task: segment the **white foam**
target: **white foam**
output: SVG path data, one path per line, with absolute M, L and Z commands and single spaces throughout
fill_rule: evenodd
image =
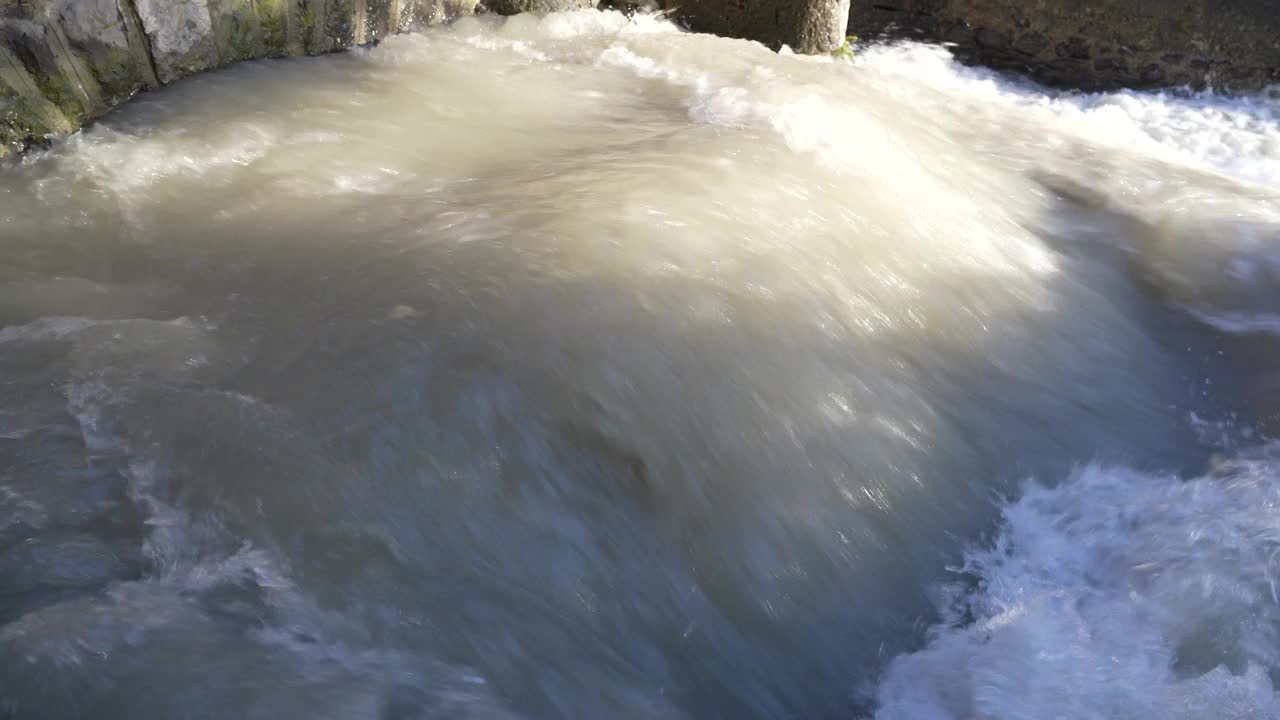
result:
M 688 51 L 687 58 L 678 52 L 655 57 L 649 54 L 660 49 L 650 43 L 639 49 L 619 42 L 601 52 L 597 66 L 623 69 L 646 79 L 661 81 L 687 90 L 688 116 L 695 123 L 737 129 L 765 127 L 779 136 L 790 150 L 815 159 L 830 171 L 862 180 L 861 194 L 882 203 L 882 208 L 895 208 L 897 217 L 908 218 L 909 231 L 930 242 L 950 242 L 964 237 L 965 249 L 951 258 L 968 273 L 1008 275 L 1046 275 L 1056 271 L 1056 260 L 1019 224 L 1018 213 L 1035 211 L 1040 199 L 1027 192 L 1022 179 L 960 156 L 967 151 L 946 139 L 922 131 L 911 107 L 864 108 L 865 88 L 856 84 L 845 87 L 835 63 L 780 57 L 759 48 L 759 62 L 716 63 L 700 49 Z M 981 205 L 975 196 L 1003 196 L 1004 206 Z M 920 197 L 929 197 L 929 213 L 920 212 Z M 710 42 L 734 45 L 736 41 L 715 39 Z
M 546 38 L 563 39 L 592 35 L 638 35 L 676 33 L 681 30 L 661 13 L 646 12 L 627 14 L 616 11 L 581 10 L 572 12 L 552 13 L 541 18 L 538 22 L 538 34 Z
M 673 83 L 690 86 L 700 90 L 705 89 L 706 78 L 695 70 L 683 71 L 678 68 L 664 66 L 652 58 L 643 56 L 621 44 L 615 44 L 603 51 L 597 60 L 600 65 L 617 67 L 631 70 L 642 78 L 666 80 Z
M 944 608 L 951 622 L 935 630 L 926 649 L 893 660 L 878 691 L 879 720 L 1062 718 L 1280 718 L 1280 700 L 1269 677 L 1280 674 L 1280 527 L 1280 473 L 1276 468 L 1280 447 L 1273 446 L 1219 468 L 1212 476 L 1187 482 L 1124 469 L 1086 468 L 1055 489 L 1031 484 L 1023 498 L 1005 508 L 1005 528 L 992 549 L 970 552 L 964 569 L 979 585 Z
M 51 316 L 38 319 L 27 324 L 12 326 L 0 327 L 0 343 L 29 342 L 36 342 L 56 340 L 78 332 L 97 323 L 97 321 L 87 317 L 71 316 Z
M 1202 322 L 1227 333 L 1238 335 L 1269 334 L 1280 335 L 1280 313 L 1253 313 L 1227 312 L 1217 313 L 1188 306 L 1187 311 Z
M 152 566 L 151 581 L 179 587 L 186 592 L 208 591 L 222 585 L 248 580 L 269 593 L 273 603 L 296 605 L 302 602 L 285 572 L 272 554 L 242 539 L 237 546 L 216 517 L 194 517 L 172 500 L 165 486 L 165 465 L 149 456 L 152 448 L 134 446 L 129 439 L 111 432 L 112 415 L 128 404 L 132 388 L 107 382 L 80 381 L 69 383 L 65 388 L 68 410 L 78 421 L 86 446 L 100 450 L 109 448 L 131 458 L 122 473 L 128 481 L 128 492 L 134 504 L 145 512 L 147 530 L 142 550 Z M 234 402 L 248 406 L 259 405 L 259 400 L 239 393 L 226 393 Z M 185 325 L 188 321 L 180 319 L 170 324 Z
M 855 64 L 867 71 L 899 80 L 898 92 L 911 92 L 919 85 L 968 99 L 982 100 L 995 112 L 1026 114 L 1045 124 L 1047 129 L 1115 148 L 1143 152 L 1174 163 L 1217 172 L 1274 187 L 1280 187 L 1280 99 L 1273 93 L 1227 96 L 1209 91 L 1201 93 L 1124 91 L 1092 94 L 1056 93 L 1030 83 L 1017 81 L 988 70 L 962 66 L 944 48 L 910 43 L 871 47 L 859 53 Z
M 466 38 L 465 42 L 475 48 L 487 50 L 504 50 L 533 61 L 546 61 L 550 59 L 549 55 L 533 47 L 529 42 L 518 40 L 513 40 L 487 35 L 474 35 Z
M 239 122 L 227 127 L 204 139 L 186 137 L 181 130 L 137 137 L 105 127 L 79 133 L 67 141 L 75 150 L 74 160 L 83 174 L 115 192 L 124 200 L 131 197 L 130 192 L 140 190 L 177 176 L 202 177 L 216 170 L 248 165 L 261 159 L 275 146 L 284 141 L 275 128 L 251 122 Z

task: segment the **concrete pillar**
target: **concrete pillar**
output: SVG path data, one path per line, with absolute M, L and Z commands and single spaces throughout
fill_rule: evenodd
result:
M 674 17 L 696 31 L 756 40 L 776 49 L 785 45 L 797 52 L 812 54 L 831 52 L 843 43 L 849 18 L 850 0 L 664 0 L 664 5 L 674 10 Z

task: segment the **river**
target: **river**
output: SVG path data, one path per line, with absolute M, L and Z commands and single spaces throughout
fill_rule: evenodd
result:
M 1066 95 L 952 61 L 945 49 L 908 43 L 860 48 L 852 61 L 775 54 L 756 44 L 681 32 L 658 16 L 585 13 L 474 19 L 338 55 L 244 64 L 143 95 L 88 130 L 0 169 L 0 718 L 830 718 L 891 720 L 1280 718 L 1280 446 L 1271 444 L 1280 407 L 1280 96 L 1173 92 Z

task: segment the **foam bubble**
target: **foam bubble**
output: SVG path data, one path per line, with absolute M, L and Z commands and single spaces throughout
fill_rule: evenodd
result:
M 71 317 L 53 316 L 41 318 L 30 323 L 14 326 L 0 327 L 0 343 L 27 342 L 39 342 L 59 339 L 77 332 L 96 324 L 95 320 L 84 317 Z
M 1220 330 L 1232 334 L 1241 335 L 1264 334 L 1280 335 L 1280 313 L 1252 313 L 1228 312 L 1216 313 L 1191 307 L 1187 310 L 1199 320 Z
M 878 691 L 879 720 L 936 720 L 981 717 L 995 720 L 1053 717 L 1263 718 L 1280 716 L 1280 701 L 1271 680 L 1280 675 L 1280 519 L 1274 509 L 1280 502 L 1280 446 L 1273 445 L 1222 466 L 1209 476 L 1187 482 L 1121 468 L 1087 467 L 1057 488 L 1031 484 L 1023 498 L 1004 509 L 1005 528 L 992 548 L 969 553 L 964 571 L 978 583 L 972 591 L 953 590 L 957 600 L 944 607 L 950 621 L 935 630 L 926 649 L 893 660 Z
M 122 197 L 175 176 L 202 177 L 215 170 L 248 165 L 262 158 L 283 139 L 273 128 L 250 122 L 237 122 L 205 138 L 187 138 L 181 130 L 167 133 L 167 137 L 137 137 L 111 128 L 98 128 L 73 136 L 68 142 L 75 146 L 76 158 L 83 174 L 112 189 Z
M 1141 152 L 1180 165 L 1208 170 L 1274 187 L 1280 187 L 1280 99 L 1269 93 L 1229 96 L 1209 91 L 1194 93 L 1183 91 L 1146 92 L 1129 90 L 1092 94 L 1052 92 L 1031 83 L 1011 79 L 988 70 L 959 65 L 944 48 L 910 43 L 870 47 L 859 53 L 855 63 L 866 71 L 898 81 L 898 86 L 889 90 L 897 94 L 915 93 L 922 86 L 986 104 L 993 113 L 1018 113 L 1045 124 L 1050 129 L 1118 149 Z
M 679 28 L 661 13 L 643 12 L 628 15 L 617 11 L 609 11 L 581 10 L 583 11 L 555 13 L 542 17 L 538 22 L 537 33 L 545 38 L 564 39 L 589 35 L 619 34 L 628 35 L 662 34 L 680 32 Z

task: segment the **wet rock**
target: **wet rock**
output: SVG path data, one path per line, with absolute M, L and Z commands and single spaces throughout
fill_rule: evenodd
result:
M 1082 38 L 1078 37 L 1073 37 L 1057 46 L 1056 53 L 1059 58 L 1082 60 L 1089 59 L 1091 55 L 1088 42 Z
M 937 14 L 945 10 L 949 0 L 916 0 L 913 9 L 916 13 L 931 15 Z
M 465 15 L 470 15 L 478 10 L 477 0 L 403 0 L 398 13 L 397 24 L 399 30 L 448 22 Z
M 729 36 L 754 39 L 776 49 L 784 45 L 800 53 L 823 53 L 833 51 L 842 44 L 849 28 L 850 0 L 774 0 L 770 2 L 745 2 L 741 0 L 662 0 L 658 5 L 673 11 L 675 17 L 695 30 Z M 883 8 L 872 8 L 883 13 Z
M 357 9 L 355 0 L 324 0 L 312 11 L 315 15 L 314 32 L 308 51 L 315 53 L 328 52 L 357 44 Z
M 1068 59 L 1058 59 L 1039 65 L 1034 68 L 1036 79 L 1049 84 L 1063 86 L 1070 85 L 1079 79 L 1088 76 L 1091 71 L 1087 62 L 1082 60 Z
M 962 23 L 948 26 L 945 31 L 943 37 L 946 42 L 964 46 L 970 44 L 974 39 L 974 31 L 968 26 Z
M 1003 49 L 1010 46 L 1010 37 L 1006 34 L 985 28 L 981 28 L 975 32 L 975 40 L 980 47 L 992 49 Z
M 955 53 L 962 61 L 1028 74 L 1039 81 L 1073 89 L 1098 90 L 1127 85 L 1142 86 L 1214 83 L 1215 87 L 1238 90 L 1263 88 L 1280 76 L 1280 16 L 1271 0 L 1180 0 L 1156 4 L 1141 0 L 1118 0 L 1083 4 L 1059 0 L 1030 3 L 1012 0 L 929 0 L 926 12 L 918 0 L 909 8 L 917 15 L 925 11 L 935 22 L 927 26 L 883 9 L 887 0 L 853 0 L 851 15 L 858 32 L 866 36 L 899 36 L 931 39 L 952 44 Z M 1140 71 L 1153 65 L 1162 69 L 1158 71 Z
M 82 122 L 93 114 L 98 100 L 99 90 L 96 83 L 78 58 L 69 51 L 65 37 L 59 28 L 31 22 L 0 25 L 0 41 L 9 49 L 20 65 L 18 69 L 25 72 L 43 96 L 74 122 Z
M 280 56 L 288 53 L 288 18 L 285 0 L 214 0 L 210 5 L 210 17 L 219 62 L 223 64 L 254 58 Z
M 1232 85 L 1257 85 L 1266 84 L 1263 78 L 1266 76 L 1256 68 L 1236 67 L 1230 67 L 1226 74 Z
M 1128 69 L 1127 63 L 1123 59 L 1109 58 L 1099 58 L 1094 63 L 1094 69 L 1100 73 L 1125 73 Z
M 931 37 L 937 32 L 938 22 L 936 18 L 929 15 L 920 15 L 912 18 L 912 25 L 917 31 Z
M 114 0 L 77 0 L 73 2 L 63 2 L 53 9 L 67 34 L 72 39 L 83 42 L 96 42 L 107 48 L 126 49 L 128 45 L 128 38 L 123 20 Z
M 159 80 L 166 83 L 214 67 L 219 63 L 212 21 L 207 0 L 136 0 L 135 5 L 147 37 Z
M 1049 46 L 1049 40 L 1039 32 L 1033 32 L 1020 35 L 1013 45 L 1013 49 L 1025 55 L 1032 56 L 1038 55 Z
M 69 132 L 75 127 L 62 111 L 46 98 L 12 52 L 0 47 L 0 156 L 57 134 Z

